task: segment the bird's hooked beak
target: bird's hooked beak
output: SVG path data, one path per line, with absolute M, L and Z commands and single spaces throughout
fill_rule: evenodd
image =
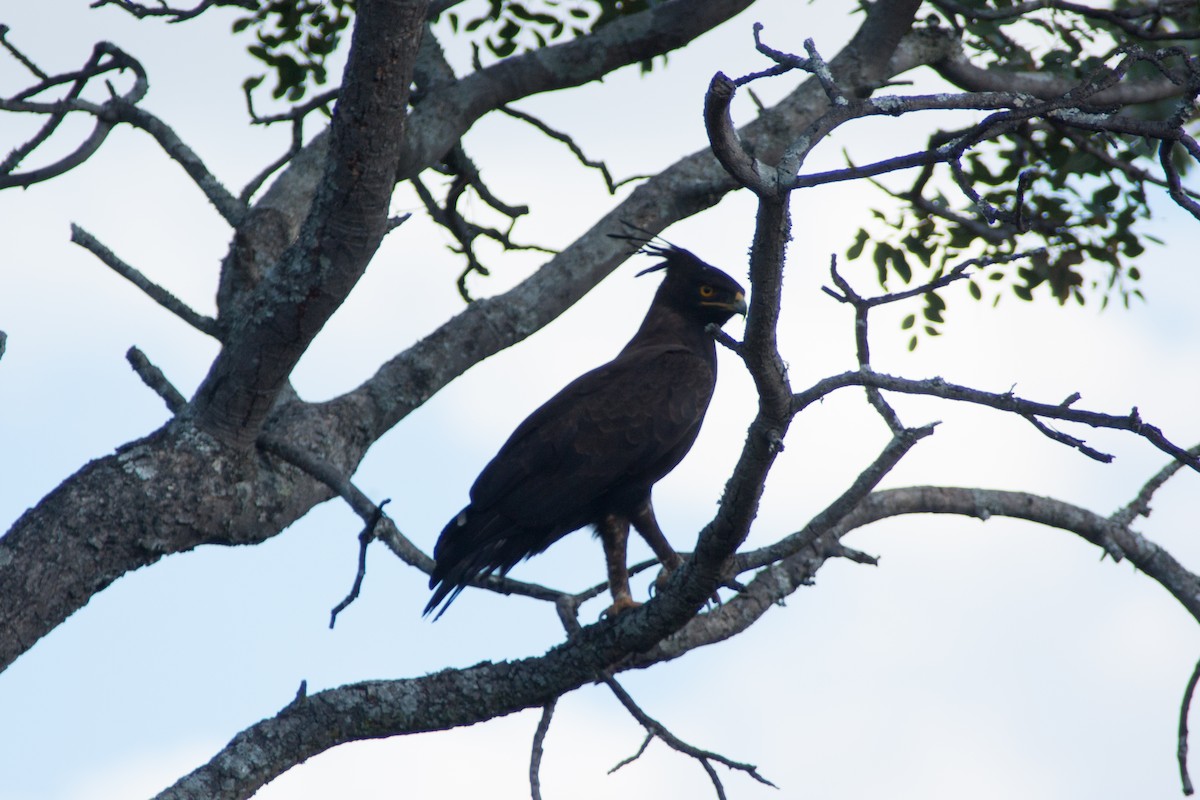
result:
M 742 316 L 746 316 L 748 311 L 748 307 L 743 293 L 738 292 L 731 302 L 712 302 L 702 303 L 701 305 L 706 306 L 720 308 Z

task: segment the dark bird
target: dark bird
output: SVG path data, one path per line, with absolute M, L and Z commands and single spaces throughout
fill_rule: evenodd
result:
M 705 326 L 722 325 L 734 315 L 747 313 L 742 285 L 681 247 L 648 245 L 641 250 L 664 261 L 637 274 L 663 270 L 666 274 L 638 331 L 614 359 L 574 380 L 522 422 L 479 476 L 470 490 L 470 504 L 445 526 L 434 549 L 435 565 L 429 582 L 434 594 L 423 612 L 427 614 L 442 604 L 438 617 L 467 585 L 498 571 L 502 576 L 521 560 L 542 552 L 567 534 L 590 524 L 603 542 L 613 602 L 610 615 L 638 605 L 631 598 L 626 561 L 626 546 L 630 523 L 647 542 L 667 571 L 683 563 L 658 526 L 651 502 L 651 488 L 683 459 L 695 441 L 715 387 L 717 365 L 714 339 Z

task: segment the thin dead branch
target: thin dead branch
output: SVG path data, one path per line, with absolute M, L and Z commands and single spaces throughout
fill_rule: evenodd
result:
M 1170 462 L 1151 478 L 1141 489 L 1132 501 L 1112 515 L 1111 519 L 1118 524 L 1127 526 L 1140 516 L 1148 516 L 1150 512 L 1150 504 L 1155 493 L 1172 477 L 1187 464 L 1184 461 L 1177 459 Z M 1200 458 L 1200 443 L 1188 449 L 1187 453 L 1194 458 Z
M 629 183 L 651 177 L 647 175 L 636 175 L 618 181 L 614 180 L 606 164 L 602 161 L 598 161 L 588 158 L 582 149 L 571 136 L 555 129 L 536 117 L 532 115 L 508 106 L 502 106 L 499 110 L 507 115 L 531 125 L 547 136 L 566 145 L 579 162 L 585 166 L 600 172 L 610 195 L 615 194 L 617 189 Z
M 699 761 L 711 779 L 718 798 L 724 800 L 726 796 L 721 780 L 710 764 L 715 761 L 732 770 L 745 773 L 761 784 L 777 788 L 774 784 L 759 773 L 756 766 L 732 760 L 720 754 L 693 746 L 678 738 L 660 722 L 645 712 L 612 675 L 605 675 L 603 681 L 626 709 L 647 731 L 647 737 L 637 752 L 631 757 L 624 760 L 609 770 L 610 774 L 636 759 L 643 753 L 652 738 L 658 738 L 673 749 Z
M 1198 661 L 1187 683 L 1181 704 L 1179 719 L 1177 757 L 1181 778 L 1183 794 L 1190 796 L 1195 792 L 1191 781 L 1187 764 L 1189 730 L 1188 729 L 1188 717 L 1192 700 L 1197 683 L 1200 682 L 1200 661 Z
M 150 388 L 164 401 L 169 411 L 173 414 L 178 414 L 186 405 L 186 398 L 173 386 L 160 369 L 151 362 L 139 348 L 133 346 L 126 352 L 126 359 L 139 377 Z
M 194 328 L 210 336 L 218 338 L 218 326 L 216 320 L 196 312 L 172 294 L 144 276 L 141 272 L 118 257 L 88 232 L 76 224 L 71 225 L 71 241 L 89 251 L 108 267 L 131 282 L 157 303 Z
M 540 768 L 544 753 L 544 743 L 550 727 L 556 705 L 557 699 L 553 699 L 542 708 L 542 713 L 532 741 L 529 775 L 532 800 L 542 800 L 540 775 Z

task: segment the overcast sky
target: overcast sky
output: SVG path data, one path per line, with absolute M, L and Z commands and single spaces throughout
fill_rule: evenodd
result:
M 1158 585 L 1071 535 L 1019 522 L 910 518 L 855 532 L 847 543 L 882 557 L 878 568 L 836 563 L 742 637 L 621 680 L 646 709 L 686 741 L 759 766 L 780 792 L 728 775 L 731 798 L 1177 798 L 1175 747 L 1178 702 L 1200 648 L 1197 625 Z M 150 796 L 209 758 L 238 731 L 286 705 L 304 679 L 310 692 L 362 679 L 412 677 L 444 667 L 539 654 L 563 637 L 551 607 L 467 590 L 436 625 L 421 617 L 427 581 L 376 545 L 361 598 L 328 630 L 328 613 L 352 583 L 360 522 L 339 503 L 328 503 L 262 547 L 201 549 L 120 579 L 0 675 L 0 800 L 102 800 Z M 47 185 L 0 193 L 0 327 L 9 337 L 0 368 L 0 530 L 83 464 L 161 426 L 168 413 L 123 361 L 128 346 L 137 345 L 188 395 L 203 376 L 217 348 L 67 240 L 73 221 L 201 312 L 213 313 L 217 270 L 231 234 L 201 195 L 144 134 L 119 129 L 88 164 Z M 994 311 L 953 290 L 946 334 L 908 354 L 898 320 L 916 307 L 885 310 L 874 323 L 873 365 L 884 372 L 949 380 L 1053 403 L 1079 391 L 1079 407 L 1120 414 L 1133 407 L 1185 447 L 1197 441 L 1197 223 L 1156 198 L 1158 238 L 1141 263 L 1147 302 L 1127 310 L 1004 301 Z M 639 323 L 657 279 L 633 277 L 648 261 L 634 258 L 553 325 L 455 381 L 374 446 L 355 479 L 426 550 L 460 506 L 475 475 L 524 416 L 573 377 L 614 355 Z M 96 40 L 111 39 L 147 64 L 152 88 L 146 101 L 235 191 L 287 145 L 285 130 L 248 130 L 238 86 L 256 67 L 227 34 L 232 13 L 169 27 L 78 2 L 1 3 L 10 39 L 51 73 L 80 66 Z M 517 104 L 572 135 L 618 177 L 655 172 L 704 145 L 701 98 L 711 74 L 761 70 L 749 31 L 760 20 L 774 46 L 799 52 L 807 36 L 832 57 L 856 24 L 839 3 L 764 2 L 643 77 L 634 67 L 580 89 Z M 1108 513 L 1127 503 L 1165 458 L 1132 436 L 1070 429 L 1118 458 L 1103 466 L 996 412 L 897 397 L 905 423 L 944 422 L 886 480 L 889 487 L 928 483 L 1035 491 Z M 525 712 L 467 729 L 347 746 L 312 759 L 260 792 L 268 800 L 527 796 L 529 745 L 539 713 Z M 438 230 L 416 219 L 390 235 L 362 282 L 296 370 L 295 385 L 306 400 L 337 396 L 462 307 L 453 283 L 461 267 Z M 541 781 L 547 798 L 711 797 L 707 776 L 697 764 L 655 742 L 641 759 L 609 777 L 606 770 L 638 749 L 644 734 L 604 689 L 589 686 L 562 699 L 546 744 Z M 884 196 L 865 184 L 797 193 L 781 341 L 796 389 L 852 366 L 852 315 L 821 292 L 831 252 L 842 253 Z M 528 127 L 505 117 L 482 122 L 465 145 L 500 198 L 533 209 L 514 237 L 554 247 L 567 244 L 612 205 L 599 178 Z M 750 541 L 761 545 L 797 529 L 846 487 L 887 441 L 887 430 L 856 392 L 844 391 L 796 419 Z M 669 539 L 685 550 L 711 515 L 755 409 L 751 383 L 737 361 L 723 352 L 717 398 L 694 452 L 656 491 L 656 509 Z M 741 278 L 755 207 L 743 192 L 665 235 Z M 1180 474 L 1137 528 L 1197 570 L 1196 475 Z M 889 120 L 846 128 L 815 155 L 812 170 L 840 165 L 844 146 L 860 161 L 918 147 L 930 122 Z M 581 532 L 516 570 L 513 576 L 575 590 L 604 579 L 600 545 Z M 495 278 L 471 283 L 480 296 L 503 290 L 530 272 L 542 257 L 498 258 Z M 6 94 L 26 80 L 13 60 L 0 52 L 0 87 Z M 22 128 L 0 117 L 0 150 L 9 151 Z M 846 267 L 846 274 L 870 292 L 872 267 Z M 788 77 L 759 90 L 768 101 L 795 86 Z M 394 211 L 415 210 L 415 198 L 400 192 Z

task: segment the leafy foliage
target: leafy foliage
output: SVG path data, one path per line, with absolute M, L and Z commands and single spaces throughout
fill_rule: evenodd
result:
M 255 40 L 247 50 L 267 67 L 275 82 L 271 97 L 297 103 L 314 87 L 328 81 L 327 60 L 338 48 L 354 14 L 355 0 L 259 0 L 249 16 L 238 19 L 233 26 L 235 33 L 253 33 Z M 483 0 L 466 4 L 466 11 L 446 11 L 445 18 L 452 31 L 470 37 L 478 61 L 482 50 L 497 60 L 536 49 L 569 37 L 582 36 L 627 15 L 648 9 L 651 0 Z M 245 81 L 245 90 L 251 92 L 264 82 L 268 75 L 258 75 Z M 644 62 L 643 69 L 648 71 L 651 62 Z
M 927 170 L 910 190 L 895 195 L 907 202 L 894 218 L 875 211 L 876 225 L 860 229 L 846 255 L 851 260 L 869 256 L 881 287 L 893 280 L 909 286 L 937 279 L 955 264 L 972 257 L 988 262 L 1028 251 L 1029 258 L 976 270 L 967 285 L 972 298 L 997 303 L 1005 289 L 1021 300 L 1032 301 L 1040 289 L 1062 304 L 1071 299 L 1082 305 L 1091 297 L 1104 305 L 1116 298 L 1125 305 L 1142 296 L 1135 285 L 1141 275 L 1135 261 L 1145 250 L 1146 235 L 1138 224 L 1149 218 L 1144 174 L 1137 170 L 1140 141 L 1109 142 L 1108 150 L 1053 125 L 1031 125 L 985 152 L 971 152 L 962 164 L 963 178 L 977 193 L 977 202 L 944 179 L 945 192 L 929 188 L 936 182 Z M 945 300 L 935 292 L 925 295 L 924 326 L 914 329 L 914 319 L 906 320 L 905 329 L 913 328 L 910 348 L 917 346 L 918 334 L 937 335 L 946 309 Z
M 971 297 L 996 304 L 1005 293 L 1030 302 L 1042 291 L 1060 303 L 1098 301 L 1102 307 L 1115 300 L 1126 306 L 1143 295 L 1136 286 L 1141 274 L 1135 262 L 1154 238 L 1144 232 L 1142 223 L 1150 217 L 1146 183 L 1162 181 L 1151 177 L 1151 160 L 1157 144 L 1140 138 L 1091 135 L 1046 121 L 1032 122 L 966 154 L 957 171 L 924 169 L 908 190 L 887 192 L 904 203 L 893 218 L 875 211 L 875 224 L 861 228 L 847 252 L 848 259 L 869 258 L 880 285 L 925 283 L 966 258 L 1002 259 L 1030 250 L 1028 258 L 976 270 L 967 284 Z M 1158 15 L 1143 20 L 1137 7 L 1125 2 L 1095 14 L 1019 13 L 1013 0 L 968 0 L 940 6 L 946 19 L 962 36 L 966 50 L 976 52 L 976 60 L 1001 69 L 1058 76 L 1080 83 L 1105 68 L 1106 62 L 1162 31 L 1175 32 L 1200 29 L 1200 11 L 1194 3 L 1157 4 Z M 946 302 L 936 291 L 926 295 L 920 327 L 915 313 L 904 319 L 903 328 L 912 331 L 908 347 L 915 348 L 921 335 L 937 335 L 945 320 Z M 1128 109 L 1128 114 L 1161 118 L 1173 113 L 1161 103 Z M 1152 58 L 1136 62 L 1127 75 L 1132 79 L 1157 76 Z M 944 130 L 931 137 L 931 147 L 949 141 L 956 133 Z
M 328 79 L 327 60 L 337 49 L 344 33 L 348 28 L 354 12 L 354 0 L 269 0 L 260 3 L 251 15 L 237 20 L 232 27 L 234 32 L 253 32 L 256 41 L 248 47 L 249 53 L 268 67 L 276 77 L 271 97 L 296 102 L 302 99 L 311 87 L 325 84 Z M 265 75 L 248 78 L 243 86 L 250 93 L 266 79 Z

